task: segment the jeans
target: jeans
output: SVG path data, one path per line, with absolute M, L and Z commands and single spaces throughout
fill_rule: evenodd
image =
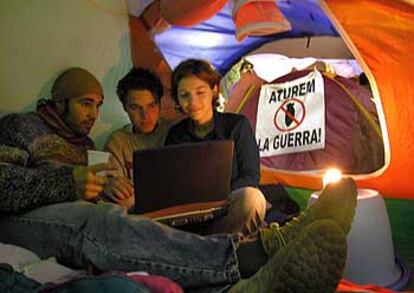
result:
M 217 292 L 225 291 L 233 284 L 240 280 L 240 274 L 235 253 L 240 238 L 236 235 L 218 235 L 205 237 L 190 233 L 182 232 L 137 216 L 126 216 L 125 210 L 118 205 L 107 203 L 92 204 L 85 202 L 73 202 L 46 206 L 21 215 L 0 215 L 0 242 L 18 245 L 33 251 L 42 258 L 54 256 L 60 263 L 77 268 L 87 268 L 91 263 L 101 270 L 143 271 L 168 277 L 179 284 L 187 291 L 207 287 L 213 288 Z

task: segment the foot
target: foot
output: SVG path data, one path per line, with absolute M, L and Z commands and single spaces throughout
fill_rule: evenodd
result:
M 344 178 L 338 182 L 330 184 L 323 190 L 314 204 L 301 213 L 298 217 L 287 223 L 281 228 L 277 223 L 272 223 L 269 228 L 260 230 L 260 237 L 264 249 L 268 256 L 271 256 L 293 239 L 308 225 L 316 220 L 329 219 L 337 223 L 345 234 L 349 232 L 355 213 L 357 194 L 355 183 L 351 178 Z
M 307 225 L 297 237 L 290 242 L 271 257 L 265 266 L 264 266 L 251 278 L 240 281 L 229 290 L 230 293 L 247 292 L 334 292 L 340 280 L 346 259 L 346 236 L 342 228 L 334 220 L 318 220 Z

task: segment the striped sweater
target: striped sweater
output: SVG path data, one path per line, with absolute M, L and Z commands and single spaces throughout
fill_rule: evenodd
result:
M 45 205 L 68 201 L 73 201 L 77 199 L 72 173 L 73 165 L 86 165 L 86 149 L 74 145 L 58 135 L 51 126 L 46 123 L 37 113 L 26 113 L 24 114 L 10 114 L 0 118 L 0 213 L 21 213 Z

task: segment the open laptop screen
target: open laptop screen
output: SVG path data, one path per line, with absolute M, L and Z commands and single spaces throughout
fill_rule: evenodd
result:
M 134 154 L 133 170 L 134 174 L 135 206 L 134 213 L 142 214 L 179 205 L 226 200 L 230 190 L 230 186 L 233 151 L 233 143 L 230 139 L 225 141 L 212 141 L 174 145 L 137 151 Z

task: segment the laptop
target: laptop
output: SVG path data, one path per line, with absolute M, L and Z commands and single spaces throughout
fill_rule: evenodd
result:
M 141 215 L 171 226 L 180 226 L 199 223 L 216 219 L 227 213 L 226 204 L 230 188 L 233 153 L 233 141 L 229 140 L 180 144 L 136 151 L 133 156 L 133 175 L 135 195 L 135 206 L 132 213 Z

